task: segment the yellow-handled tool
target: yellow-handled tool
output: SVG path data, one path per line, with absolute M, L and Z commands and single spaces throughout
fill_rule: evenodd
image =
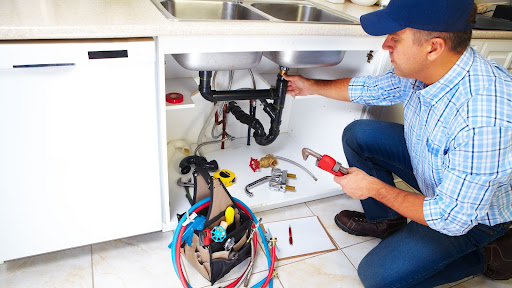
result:
M 232 207 L 228 207 L 225 211 L 225 215 L 226 221 L 229 227 L 234 221 L 234 215 L 235 213 L 233 208 Z

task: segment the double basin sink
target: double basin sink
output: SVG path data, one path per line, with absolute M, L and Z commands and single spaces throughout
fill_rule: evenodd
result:
M 281 21 L 302 22 L 312 22 L 350 24 L 359 24 L 357 19 L 351 17 L 340 12 L 331 12 L 305 1 L 289 2 L 272 2 L 246 1 L 240 2 L 209 0 L 167 0 L 159 3 L 165 9 L 163 12 L 168 19 L 177 20 L 245 20 Z
M 169 20 L 178 21 L 234 21 L 264 21 L 310 23 L 349 24 L 359 24 L 356 19 L 340 12 L 331 12 L 305 1 L 287 2 L 249 1 L 238 2 L 211 0 L 168 0 L 160 2 L 153 0 L 155 4 Z M 344 51 L 272 51 L 270 52 L 229 52 L 173 54 L 174 59 L 183 67 L 190 70 L 199 71 L 237 70 L 252 68 L 260 62 L 262 55 L 281 66 L 289 68 L 303 68 L 329 66 L 335 65 L 341 62 L 344 55 Z

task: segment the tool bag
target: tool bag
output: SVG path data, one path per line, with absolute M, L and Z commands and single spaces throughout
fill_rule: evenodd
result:
M 251 231 L 253 222 L 252 218 L 241 210 L 231 196 L 220 179 L 214 178 L 204 169 L 197 167 L 194 172 L 194 194 L 193 201 L 196 203 L 209 196 L 210 198 L 210 205 L 198 213 L 200 217 L 204 216 L 204 225 L 198 229 L 193 231 L 192 239 L 190 245 L 184 241 L 181 245 L 181 253 L 187 260 L 199 273 L 213 284 L 246 259 L 251 256 L 252 241 L 248 241 Z M 206 231 L 211 230 L 220 225 L 221 221 L 226 221 L 225 212 L 228 207 L 234 208 L 234 221 L 226 229 L 225 239 L 219 242 L 213 240 L 209 241 L 204 237 L 210 237 Z M 226 249 L 226 242 L 230 242 Z

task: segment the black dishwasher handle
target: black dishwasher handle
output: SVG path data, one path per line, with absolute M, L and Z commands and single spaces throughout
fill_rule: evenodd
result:
M 48 63 L 44 64 L 31 64 L 17 65 L 13 65 L 13 68 L 33 68 L 50 67 L 55 67 L 70 66 L 74 66 L 77 64 L 73 63 Z

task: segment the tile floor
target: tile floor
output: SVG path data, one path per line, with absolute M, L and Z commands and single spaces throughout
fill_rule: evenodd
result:
M 148 234 L 16 260 L 6 262 L 0 266 L 0 288 L 24 287 L 90 287 L 101 288 L 134 287 L 168 288 L 181 287 L 173 269 L 170 251 L 167 247 L 173 236 L 172 232 Z M 255 215 L 261 217 L 267 222 L 317 215 L 339 247 L 336 251 L 277 262 L 278 277 L 274 281 L 274 288 L 311 287 L 363 287 L 357 276 L 356 268 L 366 253 L 379 243 L 379 239 L 353 236 L 343 232 L 334 224 L 333 216 L 342 209 L 362 210 L 360 203 L 345 195 L 337 196 L 259 213 Z M 504 281 L 492 281 L 482 275 L 440 287 L 475 288 L 473 287 L 499 288 L 512 287 L 512 280 Z M 260 249 L 254 265 L 254 273 L 251 279 L 250 286 L 266 276 L 266 259 Z M 197 273 L 185 262 L 185 272 L 192 287 L 210 287 L 208 282 Z M 245 267 L 244 263 L 223 278 L 215 287 L 220 287 L 229 283 L 240 274 Z

